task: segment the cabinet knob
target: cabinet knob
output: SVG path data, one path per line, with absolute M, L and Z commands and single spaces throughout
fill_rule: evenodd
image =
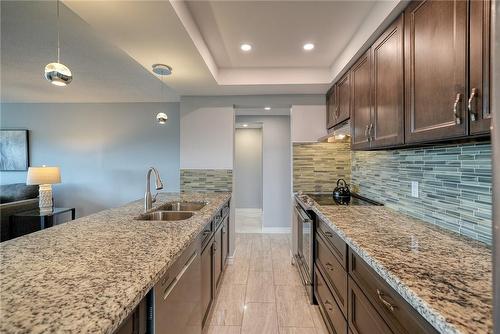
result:
M 460 125 L 461 123 L 461 119 L 460 112 L 459 108 L 461 103 L 462 95 L 461 93 L 457 93 L 456 98 L 454 104 L 453 110 L 455 119 L 455 124 Z
M 471 94 L 468 101 L 468 110 L 470 114 L 470 120 L 472 121 L 476 121 L 477 119 L 477 112 L 476 99 L 478 95 L 478 90 L 477 88 L 473 88 L 471 92 Z
M 332 264 L 328 262 L 324 265 L 331 271 L 334 271 L 334 268 Z

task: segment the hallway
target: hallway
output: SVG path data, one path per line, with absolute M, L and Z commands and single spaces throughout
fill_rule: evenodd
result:
M 319 334 L 327 334 L 317 306 L 313 306 L 309 304 L 298 273 L 295 267 L 290 264 L 290 243 L 288 234 L 237 234 L 235 256 L 233 262 L 228 264 L 221 288 L 213 313 L 209 330 L 209 334 Z

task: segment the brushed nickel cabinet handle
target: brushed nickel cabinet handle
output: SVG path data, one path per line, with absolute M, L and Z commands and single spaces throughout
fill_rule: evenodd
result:
M 324 234 L 328 237 L 333 237 L 333 236 L 332 232 L 326 231 L 324 231 Z
M 324 304 L 326 305 L 324 306 L 329 305 L 330 305 L 328 308 L 328 309 L 331 313 L 333 311 L 333 307 L 331 306 L 333 306 L 327 299 Z
M 386 308 L 392 312 L 394 312 L 395 308 L 395 306 L 394 306 L 383 298 L 384 296 L 383 291 L 382 293 L 379 289 L 375 290 L 377 291 L 378 298 Z
M 461 103 L 462 95 L 461 93 L 457 93 L 456 99 L 455 100 L 453 109 L 455 120 L 455 124 L 459 125 L 460 123 L 461 125 L 461 118 L 459 112 L 459 104 Z
M 477 88 L 473 88 L 471 92 L 470 99 L 469 97 L 468 104 L 468 110 L 470 114 L 470 120 L 472 121 L 476 121 L 477 119 L 477 110 L 475 101 L 477 96 L 478 96 L 478 90 Z
M 328 262 L 324 265 L 331 271 L 334 271 L 334 268 L 332 264 Z

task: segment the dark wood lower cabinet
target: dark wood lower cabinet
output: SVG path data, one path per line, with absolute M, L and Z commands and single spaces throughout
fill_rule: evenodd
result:
M 147 303 L 145 298 L 136 308 L 132 313 L 122 324 L 114 334 L 146 334 L 147 330 Z
M 214 287 L 212 275 L 213 267 L 213 238 L 204 248 L 201 254 L 201 275 L 202 279 L 201 286 L 201 298 L 202 320 L 202 324 L 204 328 L 210 310 L 214 297 Z
M 341 310 L 331 292 L 328 286 L 322 273 L 317 266 L 315 269 L 315 281 L 314 290 L 316 298 L 318 301 L 319 307 L 326 324 L 330 331 L 337 334 L 343 334 L 347 333 L 347 323 Z
M 339 239 L 343 241 L 337 233 L 327 227 L 325 223 L 318 220 L 316 224 L 317 230 L 315 235 L 314 294 L 319 305 L 322 315 L 330 333 L 346 333 L 348 326 L 350 333 L 359 334 L 436 334 L 437 332 L 415 309 L 363 260 L 344 243 L 348 257 L 348 265 L 345 269 L 338 260 L 342 258 L 338 256 Z M 327 239 L 325 235 L 331 236 Z
M 222 278 L 223 262 L 222 264 L 223 258 L 222 225 L 215 231 L 213 248 L 214 256 L 214 282 L 216 290 L 220 286 L 221 278 Z
M 354 281 L 349 276 L 349 281 L 348 283 L 349 287 L 348 302 L 349 308 L 348 317 L 349 327 L 352 332 L 356 334 L 387 334 L 394 333 L 384 321 L 370 303 L 369 301 Z

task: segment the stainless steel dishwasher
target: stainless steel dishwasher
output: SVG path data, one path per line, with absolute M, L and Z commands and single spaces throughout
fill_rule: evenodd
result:
M 153 308 L 150 316 L 153 325 L 152 332 L 155 334 L 200 334 L 202 330 L 201 325 L 201 267 L 199 247 L 190 247 L 170 269 L 160 281 L 155 286 L 153 290 Z

